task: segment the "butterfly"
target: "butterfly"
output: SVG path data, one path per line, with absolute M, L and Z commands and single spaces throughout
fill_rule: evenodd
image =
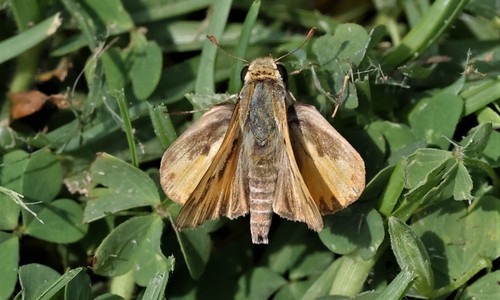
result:
M 273 213 L 290 220 L 304 222 L 311 230 L 320 231 L 323 227 L 322 215 L 331 214 L 345 207 L 358 199 L 365 186 L 365 170 L 364 161 L 358 153 L 328 122 L 314 107 L 297 101 L 287 88 L 287 70 L 279 61 L 283 56 L 277 59 L 270 57 L 257 58 L 249 63 L 242 71 L 243 85 L 236 104 L 228 103 L 214 106 L 193 124 L 167 149 L 162 158 L 160 169 L 161 186 L 168 197 L 182 206 L 175 222 L 176 227 L 180 229 L 196 227 L 207 221 L 224 216 L 231 220 L 250 213 L 250 230 L 253 244 L 267 244 Z

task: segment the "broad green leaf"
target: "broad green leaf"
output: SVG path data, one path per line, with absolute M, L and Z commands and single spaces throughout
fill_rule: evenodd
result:
M 93 300 L 124 300 L 124 298 L 114 294 L 103 294 L 98 296 Z
M 275 227 L 275 230 L 270 238 L 271 242 L 266 248 L 265 252 L 263 253 L 262 260 L 273 271 L 280 274 L 283 274 L 294 269 L 294 266 L 300 263 L 306 253 L 308 253 L 313 245 L 308 245 L 304 243 L 307 236 L 311 233 L 306 226 L 298 226 L 296 224 L 289 222 L 284 222 Z M 284 243 L 288 246 L 283 247 Z
M 89 275 L 83 269 L 82 272 L 78 272 L 71 281 L 69 281 L 65 288 L 65 299 L 92 300 L 92 293 L 91 289 L 92 283 Z
M 206 222 L 203 226 L 196 228 L 183 230 L 181 231 L 175 230 L 176 237 L 186 264 L 190 274 L 193 279 L 197 279 L 202 275 L 209 260 L 212 244 L 209 234 L 211 230 L 211 225 L 219 221 Z M 178 205 L 170 205 L 168 209 L 172 222 L 173 223 L 179 212 L 181 207 Z
M 90 175 L 94 185 L 101 185 L 105 187 L 95 187 L 90 191 L 89 195 L 91 199 L 87 203 L 84 213 L 83 222 L 89 222 L 94 221 L 109 214 L 136 207 L 159 204 L 160 202 L 157 188 L 155 184 L 147 174 L 129 164 L 110 155 L 105 153 L 100 153 L 90 169 Z
M 342 70 L 347 75 L 352 65 L 354 67 L 358 66 L 364 57 L 369 40 L 368 34 L 364 28 L 356 24 L 341 24 L 336 27 L 334 35 L 324 35 L 317 39 L 316 40 L 313 45 L 313 50 L 318 58 L 322 66 L 331 71 L 336 71 L 338 70 L 336 65 L 341 64 L 343 65 Z
M 400 151 L 415 143 L 416 137 L 407 125 L 394 123 L 386 121 L 377 121 L 370 124 L 367 128 L 366 132 L 369 134 L 373 141 L 384 154 L 389 155 L 389 160 L 394 160 L 396 155 L 400 155 Z
M 47 149 L 45 148 L 37 151 L 31 154 L 29 161 L 24 170 L 23 183 L 23 189 L 22 194 L 28 199 L 35 201 L 42 201 L 45 203 L 49 203 L 56 197 L 60 190 L 63 183 L 63 172 L 62 167 L 56 156 Z
M 210 237 L 206 231 L 202 228 L 195 229 L 189 229 L 177 232 L 177 236 L 181 249 L 183 255 L 192 278 L 195 279 L 199 278 L 204 271 L 209 259 L 211 247 L 212 245 Z
M 19 193 L 22 193 L 23 189 L 23 177 L 24 171 L 29 160 L 29 155 L 25 152 L 21 150 L 15 150 L 4 155 L 2 159 L 2 165 L 0 168 L 0 185 Z M 20 208 L 17 204 L 12 201 L 8 196 L 3 193 L 0 193 L 0 229 L 12 230 L 18 225 Z
M 463 110 L 463 99 L 457 95 L 444 93 L 440 93 L 429 98 L 422 99 L 414 109 L 410 113 L 408 117 L 410 126 L 415 135 L 419 138 L 425 139 L 428 144 L 438 146 L 442 149 L 447 149 L 449 143 L 448 139 L 452 138 Z
M 311 286 L 314 281 L 313 279 L 307 279 L 309 280 L 294 281 L 290 282 L 281 288 L 272 299 L 276 300 L 302 299 L 301 298 L 302 296 L 306 294 L 307 289 Z
M 93 269 L 96 274 L 108 276 L 116 276 L 124 274 L 135 267 L 140 267 L 139 262 L 143 263 L 147 260 L 161 263 L 156 265 L 158 273 L 167 269 L 158 256 L 162 256 L 160 249 L 156 248 L 154 256 L 140 257 L 146 255 L 151 255 L 150 251 L 152 247 L 158 247 L 160 242 L 163 225 L 161 218 L 155 214 L 149 216 L 135 217 L 128 220 L 116 227 L 103 241 L 96 250 Z M 157 273 L 151 270 L 155 267 L 150 265 L 148 266 L 151 277 L 146 280 L 146 284 Z
M 145 286 L 149 284 L 152 279 L 159 274 L 166 274 L 164 280 L 168 280 L 168 272 L 173 269 L 172 261 L 166 258 L 161 251 L 161 237 L 163 229 L 163 222 L 155 222 L 150 230 L 151 232 L 144 244 L 139 255 L 137 257 L 135 265 L 134 278 L 137 284 L 141 286 Z
M 301 280 L 309 276 L 320 275 L 322 271 L 326 270 L 328 266 L 332 263 L 334 258 L 329 251 L 324 251 L 322 252 L 318 251 L 314 251 L 311 249 L 307 249 L 310 250 L 302 254 L 303 259 L 301 259 L 290 269 L 288 277 L 292 280 Z
M 390 217 L 388 223 L 391 245 L 398 264 L 402 270 L 407 270 L 415 274 L 417 277 L 414 284 L 408 293 L 411 295 L 417 295 L 425 297 L 432 294 L 434 285 L 434 275 L 431 266 L 431 262 L 422 242 L 409 226 L 394 217 Z
M 471 194 L 472 189 L 473 185 L 472 179 L 467 169 L 464 164 L 459 162 L 457 166 L 454 183 L 453 192 L 453 198 L 456 200 L 471 200 L 474 198 Z
M 367 260 L 374 256 L 384 237 L 384 229 L 383 221 L 377 211 L 367 206 L 357 205 L 354 207 L 349 207 L 337 213 L 333 216 L 324 217 L 325 227 L 319 234 L 321 240 L 325 246 L 333 252 L 345 255 L 353 252 L 357 250 L 362 258 Z
M 500 257 L 500 239 L 498 235 L 498 228 L 500 228 L 500 203 L 499 199 L 489 196 L 483 196 L 475 201 L 473 206 L 468 206 L 467 202 L 445 201 L 419 212 L 416 216 L 418 220 L 412 224 L 413 231 L 419 235 L 429 254 L 436 277 L 436 288 L 456 288 L 469 280 L 482 269 L 489 265 L 488 261 L 492 261 Z
M 53 299 L 56 294 L 67 286 L 69 282 L 70 282 L 84 269 L 81 267 L 69 271 L 67 272 L 61 276 L 46 289 L 43 291 L 38 299 L 43 300 L 49 300 Z
M 142 50 L 141 52 L 135 53 L 133 65 L 130 72 L 134 94 L 138 99 L 143 100 L 149 97 L 155 89 L 160 79 L 161 75 L 163 59 L 162 52 L 159 46 L 155 42 L 149 41 Z
M 160 300 L 165 299 L 165 290 L 170 274 L 174 270 L 173 265 L 174 267 L 175 260 L 173 256 L 169 256 L 171 257 L 166 258 L 166 264 L 169 268 L 161 272 L 157 272 L 153 278 L 151 278 L 144 292 L 142 299 L 147 300 L 152 299 L 156 299 Z
M 418 187 L 425 183 L 425 181 L 429 179 L 428 176 L 433 170 L 435 170 L 453 158 L 452 153 L 447 151 L 435 149 L 426 148 L 424 149 L 420 149 L 413 154 L 407 158 L 405 172 L 405 187 L 410 190 Z
M 104 74 L 105 74 L 107 87 L 111 91 L 123 89 L 127 81 L 128 76 L 128 72 L 127 67 L 123 59 L 119 48 L 115 47 L 111 47 L 111 48 L 104 52 L 100 58 L 102 62 Z
M 272 295 L 282 286 L 286 283 L 286 280 L 278 274 L 274 272 L 267 268 L 261 267 L 256 267 L 250 271 L 250 273 L 246 274 L 239 279 L 238 283 L 238 287 L 234 299 L 268 299 Z
M 496 131 L 493 131 L 488 142 L 485 149 L 484 150 L 484 155 L 487 162 L 488 162 L 490 166 L 495 167 L 499 167 L 500 165 L 500 151 L 497 150 L 500 149 L 500 132 Z
M 370 40 L 368 34 L 364 28 L 355 24 L 341 24 L 336 27 L 334 35 L 324 35 L 315 40 L 313 44 L 313 50 L 321 66 L 331 74 L 329 80 L 328 85 L 332 85 L 331 82 L 333 82 L 335 92 L 330 92 L 330 94 L 337 94 L 344 90 L 344 79 L 346 75 L 351 74 L 353 70 L 360 64 L 364 57 Z M 347 88 L 348 94 L 344 104 L 348 108 L 355 108 L 359 105 L 355 86 L 353 82 L 348 82 Z
M 17 274 L 19 259 L 19 239 L 16 235 L 0 231 L 0 270 L 4 270 L 0 274 L 1 289 L 0 290 L 0 299 L 9 299 L 9 297 L 14 290 L 16 284 L 17 278 Z
M 25 225 L 25 233 L 40 239 L 52 242 L 65 244 L 75 242 L 81 239 L 87 233 L 88 225 L 81 222 L 83 213 L 81 206 L 73 200 L 69 199 L 59 199 L 49 203 L 40 203 L 39 205 L 33 206 L 33 210 L 37 213 L 39 218 L 45 223 L 42 224 L 36 219 L 32 217 L 27 213 L 23 213 L 23 218 Z
M 467 156 L 471 158 L 476 158 L 482 154 L 486 147 L 490 138 L 492 131 L 492 123 L 485 123 L 487 124 L 482 124 L 477 127 L 473 129 L 473 131 L 462 140 L 460 144 L 463 145 L 463 153 Z
M 23 290 L 22 293 L 22 299 L 30 300 L 41 299 L 42 295 L 52 286 L 57 282 L 60 277 L 60 274 L 51 268 L 40 264 L 33 263 L 33 264 L 24 265 L 19 268 L 19 278 L 20 284 Z
M 499 286 L 498 285 L 500 281 L 500 270 L 498 270 L 487 274 L 483 276 L 470 285 L 465 290 L 460 296 L 457 300 L 473 300 L 477 299 L 490 300 L 494 300 L 499 298 L 500 294 Z

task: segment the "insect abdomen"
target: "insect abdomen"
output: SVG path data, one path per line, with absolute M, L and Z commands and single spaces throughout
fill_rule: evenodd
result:
M 271 224 L 273 212 L 272 206 L 275 193 L 277 174 L 276 167 L 273 161 L 266 159 L 260 159 L 258 163 L 251 167 L 248 174 L 249 182 L 249 188 L 250 220 L 252 239 L 253 243 L 268 243 L 268 234 Z

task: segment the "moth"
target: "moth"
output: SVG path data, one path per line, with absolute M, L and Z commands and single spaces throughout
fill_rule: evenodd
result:
M 223 216 L 233 219 L 249 213 L 252 242 L 256 244 L 267 244 L 273 213 L 290 220 L 304 222 L 311 230 L 320 231 L 323 227 L 322 215 L 331 214 L 345 207 L 358 199 L 365 186 L 365 166 L 360 155 L 328 122 L 314 107 L 298 102 L 287 88 L 287 71 L 280 61 L 285 55 L 276 59 L 265 57 L 254 59 L 241 72 L 243 84 L 236 104 L 228 103 L 214 106 L 185 131 L 166 151 L 162 158 L 160 169 L 161 186 L 168 197 L 182 206 L 175 222 L 177 229 L 196 227 L 207 221 Z

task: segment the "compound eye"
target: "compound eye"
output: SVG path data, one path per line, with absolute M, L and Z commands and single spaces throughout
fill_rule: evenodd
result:
M 285 66 L 279 63 L 277 63 L 277 68 L 281 76 L 284 83 L 286 84 L 288 80 L 288 74 L 286 69 Z
M 245 80 L 245 77 L 247 73 L 249 67 L 247 64 L 242 70 L 240 74 L 240 78 L 242 82 L 243 84 Z

